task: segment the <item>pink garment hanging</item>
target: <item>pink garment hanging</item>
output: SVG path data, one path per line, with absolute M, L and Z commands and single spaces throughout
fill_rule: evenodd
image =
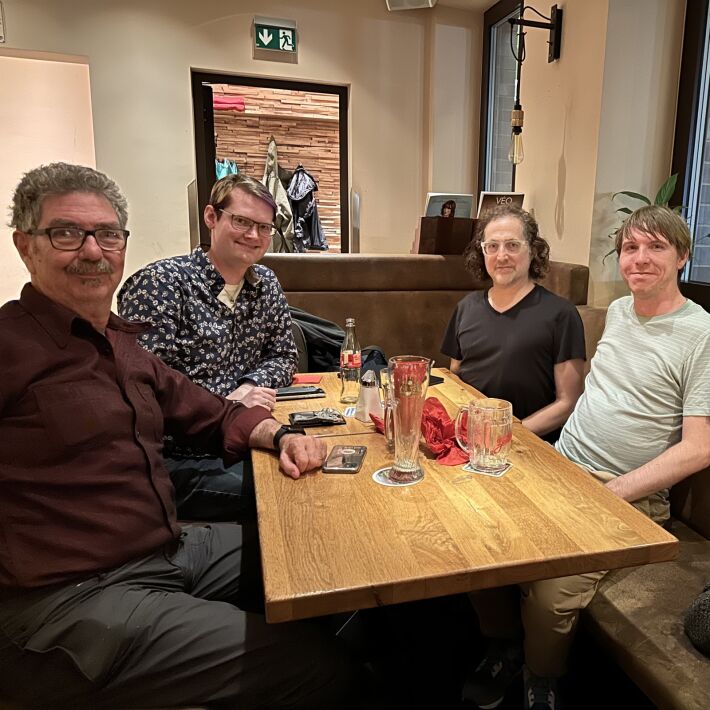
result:
M 231 110 L 243 112 L 245 111 L 245 102 L 244 97 L 236 96 L 214 95 L 213 98 L 213 108 L 220 110 Z

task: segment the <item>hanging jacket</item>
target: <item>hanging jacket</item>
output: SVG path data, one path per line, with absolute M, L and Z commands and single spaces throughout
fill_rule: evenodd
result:
M 301 251 L 308 249 L 328 250 L 328 245 L 319 219 L 315 194 L 318 188 L 314 179 L 300 164 L 294 172 L 287 191 L 294 222 L 294 241 L 296 245 L 303 245 Z
M 277 208 L 274 223 L 279 233 L 272 239 L 272 243 L 269 249 L 270 252 L 282 252 L 305 251 L 305 249 L 298 249 L 294 244 L 294 237 L 293 220 L 288 195 L 279 178 L 278 163 L 278 153 L 275 138 L 271 136 L 268 143 L 267 156 L 264 175 L 262 181 L 276 202 Z
M 217 158 L 215 161 L 215 168 L 216 178 L 219 179 L 231 174 L 239 174 L 239 170 L 236 162 L 229 159 L 221 159 Z
M 344 338 L 345 332 L 337 324 L 298 308 L 289 305 L 290 317 L 302 330 L 305 340 L 308 359 L 308 372 L 338 371 L 340 362 L 340 351 Z

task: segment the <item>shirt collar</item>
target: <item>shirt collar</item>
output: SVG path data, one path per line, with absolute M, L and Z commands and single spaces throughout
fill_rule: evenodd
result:
M 30 282 L 23 287 L 19 301 L 21 305 L 42 327 L 52 338 L 59 347 L 64 348 L 68 345 L 70 338 L 73 334 L 72 327 L 75 321 L 88 322 L 73 311 L 53 301 L 33 287 Z M 107 327 L 129 333 L 142 333 L 150 327 L 148 323 L 126 321 L 111 312 Z
M 211 292 L 217 295 L 221 292 L 225 284 L 225 280 L 208 257 L 206 252 L 199 245 L 190 253 L 190 258 L 202 273 L 204 280 Z M 248 284 L 252 287 L 256 287 L 263 278 L 252 265 L 245 271 L 245 285 Z

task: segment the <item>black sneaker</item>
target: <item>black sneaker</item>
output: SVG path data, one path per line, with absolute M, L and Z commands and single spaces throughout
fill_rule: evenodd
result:
M 524 708 L 527 710 L 562 710 L 559 698 L 558 684 L 557 679 L 553 678 L 539 677 L 530 672 L 526 667 L 524 670 Z
M 473 702 L 482 710 L 490 710 L 497 707 L 503 702 L 506 692 L 514 680 L 521 672 L 523 665 L 523 655 L 521 643 L 501 642 L 493 642 L 489 648 L 485 656 L 473 673 L 466 678 L 462 693 L 463 699 Z

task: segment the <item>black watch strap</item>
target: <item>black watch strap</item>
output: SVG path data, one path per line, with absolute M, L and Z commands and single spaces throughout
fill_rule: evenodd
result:
M 275 432 L 273 439 L 273 444 L 274 448 L 278 451 L 280 450 L 280 442 L 283 437 L 288 434 L 298 434 L 305 435 L 306 433 L 302 427 L 298 427 L 283 425 Z

